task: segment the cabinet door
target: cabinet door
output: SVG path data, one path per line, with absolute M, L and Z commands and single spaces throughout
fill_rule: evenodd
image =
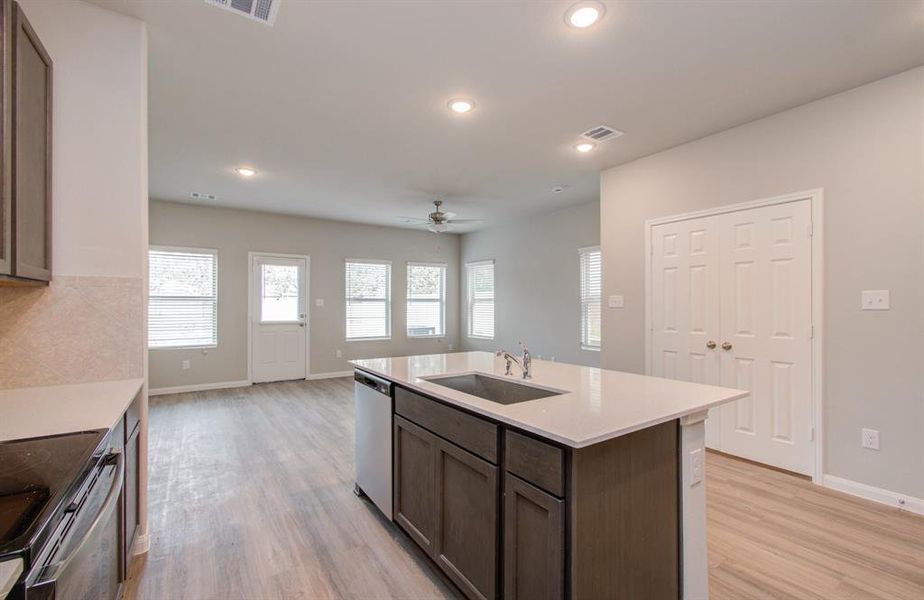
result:
M 499 498 L 497 467 L 441 439 L 438 443 L 437 473 L 439 518 L 437 529 L 436 560 L 446 573 L 470 599 L 495 599 L 497 587 L 498 508 Z
M 135 539 L 139 522 L 138 502 L 139 484 L 139 428 L 135 428 L 135 430 L 128 440 L 125 448 L 126 458 L 125 465 L 124 502 L 124 524 L 122 574 L 122 580 L 127 579 L 132 547 Z
M 563 501 L 552 496 L 508 473 L 505 477 L 504 570 L 504 599 L 509 600 L 517 599 L 530 600 L 560 599 L 564 597 L 564 538 Z
M 51 276 L 51 217 L 52 61 L 19 6 L 14 2 L 12 36 L 12 187 L 12 220 L 13 274 L 18 277 L 47 281 Z
M 394 416 L 394 512 L 395 520 L 431 557 L 435 555 L 435 541 L 437 522 L 436 475 L 437 437 L 427 431 L 400 417 Z

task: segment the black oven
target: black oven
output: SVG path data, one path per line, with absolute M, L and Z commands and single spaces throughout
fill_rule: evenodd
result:
M 114 600 L 118 597 L 120 582 L 120 516 L 118 508 L 124 476 L 124 455 L 121 448 L 110 448 L 94 457 L 94 463 L 73 495 L 66 499 L 63 512 L 25 575 L 21 578 L 22 586 L 19 591 L 26 600 L 56 600 L 85 599 Z

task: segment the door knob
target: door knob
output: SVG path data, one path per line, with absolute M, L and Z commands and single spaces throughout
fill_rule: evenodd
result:
M 711 350 L 716 348 L 717 344 L 714 340 L 709 340 L 706 344 L 706 348 Z
M 726 341 L 727 342 L 723 342 L 722 347 L 723 350 L 728 351 L 732 349 L 732 344 Z

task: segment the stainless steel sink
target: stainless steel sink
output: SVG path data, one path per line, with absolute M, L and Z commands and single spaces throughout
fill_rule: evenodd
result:
M 508 405 L 562 394 L 566 392 L 513 381 L 503 378 L 476 373 L 449 375 L 422 378 L 435 384 L 501 404 Z

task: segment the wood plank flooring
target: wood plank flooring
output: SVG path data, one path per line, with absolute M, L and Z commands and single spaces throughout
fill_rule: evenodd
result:
M 369 599 L 458 598 L 458 593 L 418 549 L 364 501 L 353 496 L 353 411 L 351 379 L 282 383 L 160 397 L 151 400 L 149 509 L 151 550 L 133 563 L 125 597 L 129 599 L 207 599 L 344 598 Z M 800 478 L 711 453 L 707 456 L 708 522 L 711 598 L 736 600 L 749 598 L 924 599 L 924 518 L 820 488 Z

